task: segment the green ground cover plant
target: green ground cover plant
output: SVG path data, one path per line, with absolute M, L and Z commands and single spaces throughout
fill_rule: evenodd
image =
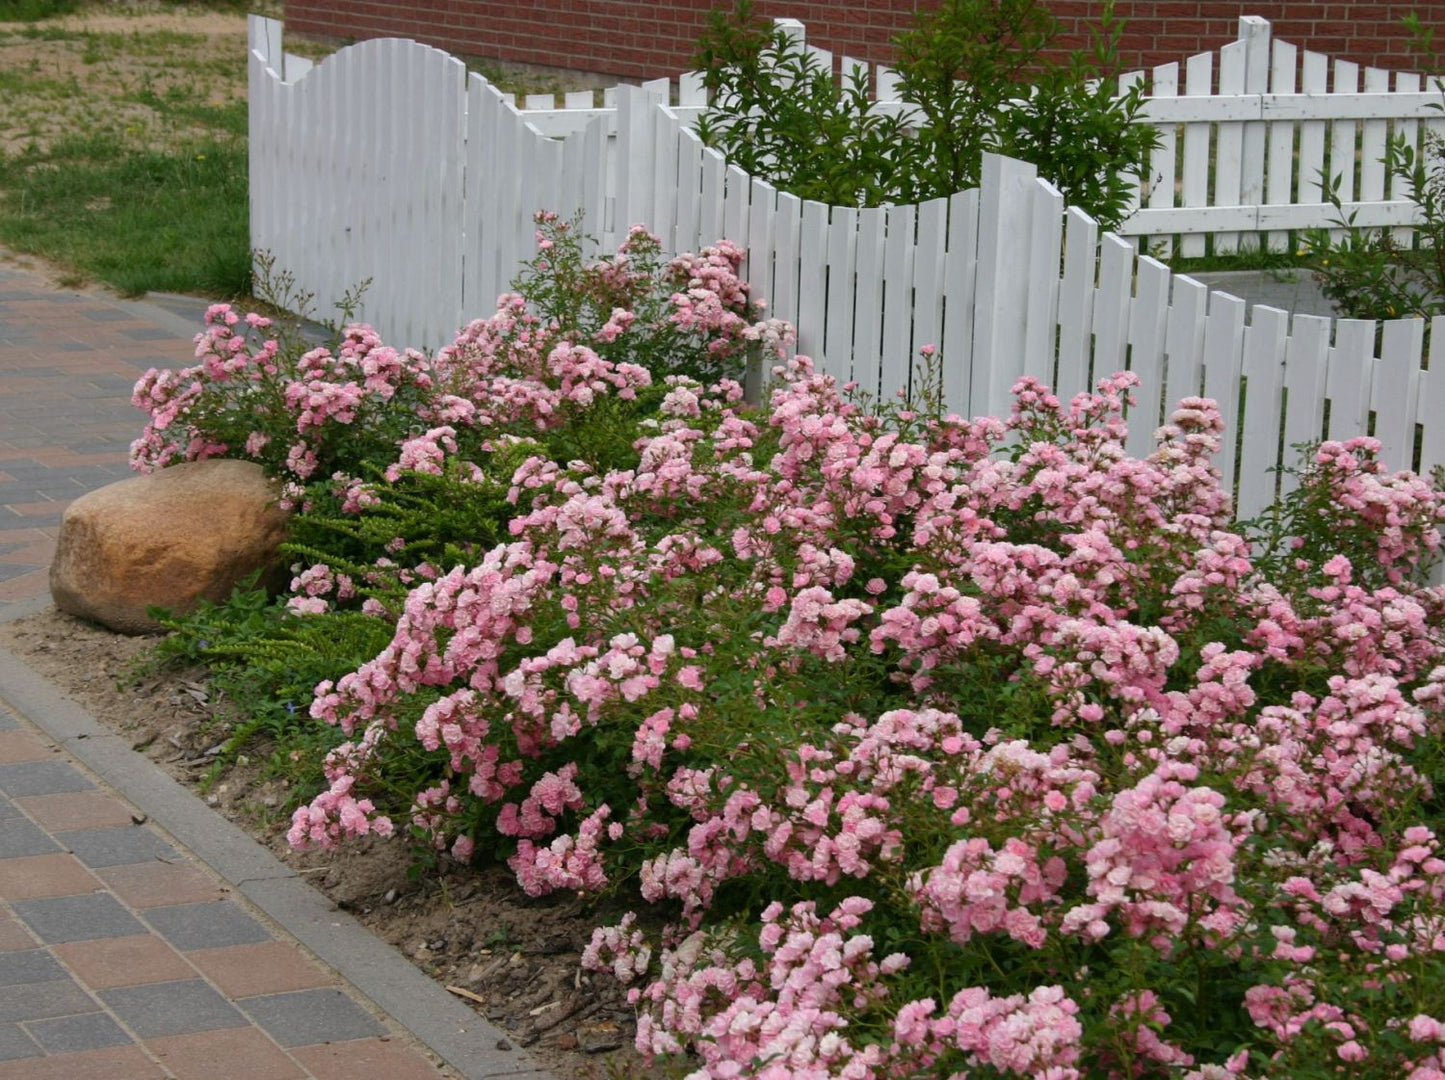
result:
M 1007 419 L 945 416 L 927 378 L 916 399 L 864 407 L 802 357 L 780 366 L 765 404 L 748 405 L 736 380 L 752 349 L 776 357 L 787 329 L 759 319 L 731 246 L 649 267 L 645 232 L 615 257 L 584 264 L 564 222 L 543 220 L 539 256 L 514 294 L 434 356 L 387 346 L 361 327 L 324 349 L 286 349 L 265 319 L 214 306 L 193 368 L 147 374 L 134 397 L 151 419 L 134 452 L 141 468 L 225 453 L 263 462 L 295 510 L 290 588 L 275 602 L 251 592 L 182 620 L 169 648 L 231 670 L 236 703 L 304 790 L 288 835 L 295 846 L 328 848 L 360 835 L 400 836 L 432 860 L 505 862 L 526 893 L 620 897 L 669 921 L 660 935 L 634 914 L 596 930 L 582 963 L 633 987 L 638 1047 L 693 1080 L 1102 1080 L 1119 1076 L 1164 1080 L 1423 1079 L 1445 1073 L 1445 876 L 1437 782 L 1445 763 L 1445 589 L 1422 584 L 1440 550 L 1445 496 L 1420 477 L 1383 471 L 1367 437 L 1308 449 L 1293 493 L 1257 524 L 1235 522 L 1212 457 L 1226 434 L 1214 402 L 1185 398 L 1146 458 L 1124 453 L 1127 372 L 1066 403 L 1024 378 Z

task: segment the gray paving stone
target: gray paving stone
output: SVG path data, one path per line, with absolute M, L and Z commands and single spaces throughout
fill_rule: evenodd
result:
M 0 859 L 46 854 L 60 850 L 59 846 L 43 831 L 22 815 L 0 816 Z
M 0 765 L 0 792 L 10 796 L 28 796 L 89 790 L 94 787 L 80 772 L 65 762 L 57 761 L 37 761 L 21 763 Z
M 99 996 L 131 1030 L 144 1040 L 248 1025 L 246 1018 L 207 984 L 199 979 L 116 989 L 100 992 Z
M 180 951 L 258 943 L 271 940 L 271 933 L 232 902 L 224 901 L 166 906 L 149 909 L 145 916 L 159 935 Z
M 73 979 L 0 987 L 0 1022 L 24 1021 L 94 1012 L 98 1006 Z
M 48 944 L 136 935 L 145 933 L 147 928 L 107 892 L 96 894 L 14 902 L 13 907 L 17 914 Z
M 109 1048 L 129 1044 L 133 1040 L 111 1017 L 101 1011 L 87 1014 L 30 1022 L 25 1025 L 31 1035 L 50 1054 L 72 1053 Z
M 8 710 L 0 705 L 0 730 L 17 730 L 21 728 L 19 720 Z
M 14 1024 L 0 1024 L 0 1061 L 11 1061 L 40 1056 L 42 1051 L 23 1029 Z
M 0 954 L 0 987 L 63 980 L 69 978 L 67 972 L 48 951 L 36 949 Z
M 244 999 L 238 1004 L 279 1044 L 285 1048 L 385 1035 L 387 1030 L 373 1017 L 338 989 L 317 989 L 274 995 L 266 995 Z
M 88 867 L 99 868 L 147 862 L 157 859 L 179 859 L 180 855 L 171 846 L 150 830 L 136 826 L 80 830 L 56 834 L 55 840 L 68 848 Z

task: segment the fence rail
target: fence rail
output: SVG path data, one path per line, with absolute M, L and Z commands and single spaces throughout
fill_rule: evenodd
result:
M 1300 316 L 1243 303 L 1139 255 L 1132 240 L 1105 233 L 1024 163 L 989 155 L 980 189 L 917 205 L 860 209 L 803 201 L 741 171 L 701 144 L 667 84 L 617 88 L 613 114 L 591 116 L 562 137 L 550 137 L 486 81 L 436 49 L 397 40 L 365 42 L 300 75 L 280 53 L 279 26 L 253 18 L 251 65 L 252 236 L 326 306 L 362 277 L 374 280 L 359 314 L 392 340 L 435 347 L 467 318 L 485 314 L 532 249 L 532 211 L 584 209 L 590 229 L 611 246 L 633 221 L 649 226 L 671 251 L 691 250 L 725 236 L 746 249 L 744 274 L 775 313 L 798 326 L 799 348 L 823 369 L 886 396 L 918 380 L 918 347 L 937 343 L 946 405 L 967 416 L 1007 411 L 1010 386 L 1024 373 L 1042 377 L 1068 396 L 1109 371 L 1138 371 L 1145 389 L 1130 418 L 1129 449 L 1142 453 L 1178 398 L 1198 392 L 1217 399 L 1237 440 L 1222 449 L 1218 464 L 1235 485 L 1239 513 L 1253 515 L 1272 501 L 1292 443 L 1375 432 L 1390 467 L 1429 470 L 1445 457 L 1445 326 L 1437 322 L 1428 359 L 1421 320 L 1376 323 Z

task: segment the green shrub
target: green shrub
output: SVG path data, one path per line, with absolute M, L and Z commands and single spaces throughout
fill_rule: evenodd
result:
M 740 0 L 733 13 L 714 12 L 698 54 L 713 104 L 697 127 L 704 142 L 721 150 L 730 161 L 796 195 L 840 205 L 915 203 L 977 186 L 983 152 L 999 152 L 1031 162 L 1075 204 L 1111 228 L 1127 216 L 1136 178 L 1144 176 L 1158 133 L 1134 122 L 1142 106 L 1142 86 L 1118 97 L 1114 88 L 1121 23 L 1115 18 L 1113 0 L 1106 1 L 1090 52 L 1072 52 L 1064 63 L 1049 57 L 1060 28 L 1041 0 L 948 0 L 897 40 L 901 98 L 915 107 L 903 115 L 883 115 L 871 109 L 866 76 L 855 72 L 837 87 L 831 71 L 781 31 L 769 31 L 754 19 L 751 0 Z

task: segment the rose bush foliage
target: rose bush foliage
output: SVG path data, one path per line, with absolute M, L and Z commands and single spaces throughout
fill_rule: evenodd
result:
M 299 565 L 289 604 L 297 619 L 327 619 L 360 606 L 390 628 L 389 644 L 353 671 L 317 686 L 310 716 L 338 730 L 324 790 L 292 819 L 292 843 L 328 847 L 360 833 L 402 831 L 455 859 L 504 858 L 527 893 L 622 894 L 665 914 L 665 929 L 634 914 L 596 931 L 582 963 L 631 986 L 641 1051 L 675 1059 L 692 1080 L 1073 1077 L 1445 1077 L 1445 872 L 1437 791 L 1445 713 L 1445 590 L 1418 584 L 1439 547 L 1445 500 L 1419 477 L 1383 471 L 1370 438 L 1321 445 L 1306 462 L 1268 545 L 1236 523 L 1211 458 L 1225 432 L 1213 402 L 1186 398 L 1143 460 L 1123 451 L 1131 375 L 1119 374 L 1067 403 L 1024 378 L 1011 417 L 962 420 L 902 406 L 868 412 L 802 357 L 783 366 L 763 408 L 748 405 L 737 380 L 653 371 L 596 348 L 599 326 L 569 326 L 511 297 L 435 357 L 388 352 L 386 384 L 367 385 L 375 342 L 324 360 L 359 387 L 359 405 L 327 412 L 315 443 L 311 398 L 279 399 L 318 468 L 302 476 L 290 448 L 265 460 L 297 484 L 297 504 L 365 523 L 417 474 L 445 478 L 493 506 L 498 540 L 458 564 L 400 563 L 409 543 Z M 224 441 L 198 413 L 158 403 L 154 428 L 178 456 L 202 456 Z M 586 458 L 559 454 L 599 414 L 624 448 Z M 786 339 L 750 314 L 713 340 Z M 205 355 L 194 402 L 235 382 Z M 325 458 L 349 437 L 386 450 L 364 461 Z M 264 345 L 232 350 L 239 370 L 279 363 Z M 607 311 L 607 320 L 648 350 L 651 332 Z M 164 459 L 149 436 L 141 459 Z

